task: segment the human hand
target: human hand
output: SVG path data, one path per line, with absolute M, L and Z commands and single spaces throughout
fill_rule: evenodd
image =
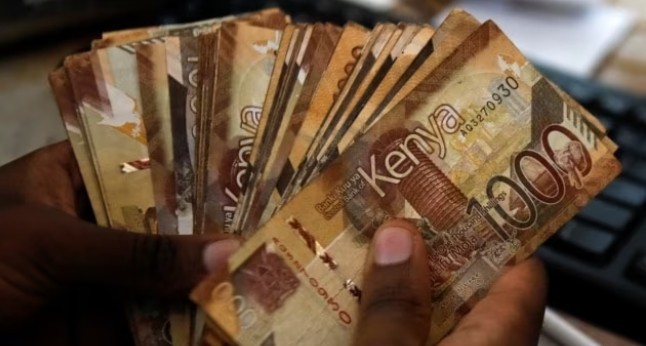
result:
M 133 296 L 165 299 L 186 298 L 190 290 L 208 273 L 223 271 L 226 259 L 238 246 L 238 241 L 221 237 L 191 237 L 142 235 L 102 228 L 77 218 L 89 207 L 75 159 L 68 142 L 63 142 L 37 151 L 0 168 L 0 279 L 0 345 L 128 345 L 133 343 L 125 315 L 124 300 Z
M 367 262 L 367 271 L 360 310 L 360 317 L 354 346 L 425 345 L 430 325 L 432 306 L 426 252 L 422 238 L 414 226 L 400 220 L 387 223 L 376 233 Z M 537 345 L 546 301 L 546 275 L 540 262 L 534 258 L 512 267 L 495 282 L 486 296 L 462 319 L 451 333 L 440 342 L 439 346 Z

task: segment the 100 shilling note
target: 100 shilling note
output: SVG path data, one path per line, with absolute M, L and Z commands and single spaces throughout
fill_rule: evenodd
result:
M 372 236 L 383 221 L 392 218 L 416 219 L 428 247 L 434 302 L 429 344 L 436 344 L 484 294 L 505 266 L 523 260 L 572 217 L 619 174 L 621 166 L 614 156 L 616 146 L 594 118 L 540 75 L 493 22 L 486 22 L 406 97 L 278 213 L 230 259 L 230 279 L 224 282 L 203 281 L 193 292 L 192 297 L 231 340 L 241 345 L 289 345 L 310 342 L 321 344 L 349 344 L 356 324 L 364 259 Z

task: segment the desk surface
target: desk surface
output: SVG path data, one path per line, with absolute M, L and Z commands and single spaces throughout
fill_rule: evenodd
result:
M 601 345 L 606 346 L 637 346 L 640 344 L 627 339 L 595 326 L 587 322 L 560 311 L 558 312 L 563 318 L 592 339 L 596 341 Z M 540 346 L 551 346 L 548 340 L 541 340 Z M 557 346 L 572 346 L 570 345 L 561 345 L 557 343 L 553 343 Z M 543 342 L 546 345 L 542 345 Z
M 632 9 L 638 14 L 639 18 L 637 24 L 631 33 L 606 60 L 601 66 L 597 72 L 597 78 L 601 81 L 610 85 L 616 86 L 642 95 L 646 95 L 646 1 L 642 0 L 607 0 L 605 1 Z

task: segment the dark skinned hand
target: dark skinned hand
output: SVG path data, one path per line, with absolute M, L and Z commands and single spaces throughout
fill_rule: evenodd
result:
M 37 151 L 0 168 L 0 330 L 0 345 L 131 345 L 132 339 L 123 308 L 125 298 L 139 295 L 164 299 L 185 298 L 192 287 L 206 274 L 221 271 L 227 258 L 238 246 L 237 241 L 217 238 L 139 235 L 98 227 L 79 218 L 86 215 L 89 206 L 80 175 L 68 143 L 64 142 Z M 402 221 L 394 221 L 383 226 L 375 237 L 368 260 L 365 285 L 355 346 L 424 345 L 427 338 L 432 308 L 425 249 L 420 235 L 412 225 Z M 531 259 L 509 269 L 493 286 L 488 294 L 458 325 L 439 346 L 466 345 L 536 345 L 545 305 L 546 281 L 542 266 L 537 260 Z
M 394 221 L 386 224 L 376 233 L 366 265 L 365 287 L 360 310 L 360 318 L 354 346 L 410 346 L 425 345 L 430 325 L 432 305 L 425 246 L 419 233 L 413 225 L 403 221 Z M 492 346 L 505 345 L 522 346 L 537 345 L 546 302 L 546 275 L 540 261 L 532 258 L 510 268 L 494 283 L 489 292 L 459 323 L 451 334 L 441 341 L 438 346 Z
M 191 237 L 142 235 L 99 227 L 80 218 L 88 215 L 89 206 L 80 174 L 69 143 L 63 142 L 36 151 L 0 168 L 0 345 L 132 345 L 133 341 L 125 313 L 126 301 L 140 297 L 153 297 L 164 300 L 186 299 L 191 289 L 208 273 L 221 271 L 229 254 L 239 246 L 238 241 L 221 237 Z

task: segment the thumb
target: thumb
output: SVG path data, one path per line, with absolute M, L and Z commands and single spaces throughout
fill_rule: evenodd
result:
M 355 346 L 381 345 L 385 346 L 394 345 L 424 345 L 430 328 L 431 304 L 431 293 L 425 245 L 419 231 L 410 223 L 398 220 L 389 222 L 381 227 L 375 234 L 366 267 L 368 268 L 364 282 L 364 289 L 360 309 L 360 317 L 357 329 Z
M 31 250 L 35 261 L 44 275 L 63 286 L 82 284 L 97 284 L 131 294 L 143 294 L 149 297 L 169 298 L 178 297 L 185 298 L 190 290 L 205 276 L 211 272 L 221 272 L 229 255 L 239 247 L 239 241 L 222 235 L 206 237 L 190 236 L 164 236 L 139 234 L 102 228 L 69 216 L 52 208 L 42 207 L 22 207 L 10 213 L 10 217 L 20 223 L 22 229 L 16 232 L 26 233 L 32 245 L 21 246 Z

